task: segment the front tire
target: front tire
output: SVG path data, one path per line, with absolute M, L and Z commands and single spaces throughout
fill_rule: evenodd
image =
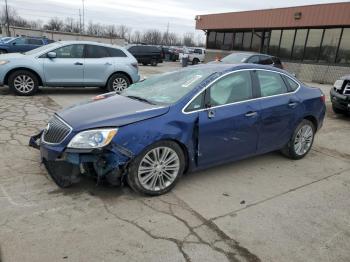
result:
M 316 129 L 314 125 L 311 121 L 304 119 L 297 127 L 294 132 L 292 137 L 286 146 L 282 149 L 282 153 L 286 156 L 292 159 L 297 160 L 301 159 L 306 156 L 311 149 L 314 139 L 315 131 Z
M 200 61 L 196 58 L 194 58 L 192 62 L 192 65 L 197 65 L 199 62 Z
M 156 59 L 152 59 L 150 63 L 152 67 L 153 66 L 157 66 L 158 63 Z
M 173 188 L 184 171 L 185 163 L 185 159 L 184 154 L 181 148 L 177 143 L 170 141 L 160 141 L 148 147 L 138 156 L 131 162 L 128 170 L 127 181 L 130 187 L 135 191 L 142 194 L 153 196 L 165 194 Z
M 108 81 L 107 86 L 108 91 L 112 92 L 114 91 L 118 93 L 118 94 L 122 92 L 122 91 L 130 86 L 130 82 L 129 78 L 125 75 L 120 73 L 115 73 L 117 74 L 112 75 Z
M 9 77 L 8 81 L 10 89 L 16 94 L 22 96 L 30 96 L 35 94 L 38 90 L 39 81 L 37 76 L 31 72 L 26 70 L 20 70 L 13 72 Z

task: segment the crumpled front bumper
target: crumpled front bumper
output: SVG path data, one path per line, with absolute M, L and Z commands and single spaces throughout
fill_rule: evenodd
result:
M 133 158 L 133 154 L 129 150 L 118 145 L 112 141 L 109 145 L 103 148 L 95 149 L 70 149 L 63 145 L 52 145 L 41 141 L 41 138 L 43 131 L 31 137 L 28 145 L 34 148 L 40 150 L 41 160 L 44 164 L 49 174 L 59 187 L 67 187 L 79 181 L 80 175 L 90 175 L 96 177 L 98 182 L 99 181 L 105 178 L 111 183 L 118 184 L 121 182 L 122 176 L 125 172 L 125 168 L 128 162 Z

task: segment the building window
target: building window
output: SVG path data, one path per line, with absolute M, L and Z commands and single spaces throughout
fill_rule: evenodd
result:
M 350 28 L 344 28 L 341 40 L 337 57 L 336 62 L 342 64 L 350 64 Z
M 308 30 L 306 29 L 298 29 L 296 32 L 295 40 L 292 55 L 292 59 L 301 61 L 303 59 L 305 44 Z
M 212 31 L 211 30 L 208 34 L 207 39 L 207 48 L 215 48 L 215 42 L 216 32 Z
M 224 33 L 222 32 L 217 32 L 216 35 L 216 45 L 215 45 L 217 49 L 221 49 L 221 48 L 223 44 L 224 37 Z
M 268 51 L 269 42 L 271 33 L 271 31 L 266 31 L 264 32 L 263 41 L 262 48 L 261 52 L 263 53 L 267 53 Z
M 310 29 L 309 32 L 305 49 L 304 61 L 317 61 L 320 49 L 321 42 L 323 31 L 323 29 Z
M 250 50 L 251 46 L 252 36 L 252 32 L 244 32 L 243 45 L 243 50 Z
M 294 39 L 295 34 L 295 30 L 283 30 L 280 46 L 279 55 L 282 58 L 286 59 L 290 59 L 291 56 Z
M 224 39 L 224 43 L 222 49 L 227 50 L 231 50 L 233 45 L 233 32 L 226 32 L 225 35 Z
M 241 32 L 237 32 L 235 33 L 234 44 L 234 50 L 241 50 L 242 48 L 243 33 Z
M 336 28 L 334 29 L 325 29 L 320 54 L 319 62 L 328 63 L 333 63 L 335 62 L 336 54 L 340 38 L 341 30 L 340 28 Z
M 280 40 L 281 36 L 281 30 L 272 30 L 271 33 L 269 47 L 269 53 L 272 55 L 278 56 Z
M 260 32 L 253 32 L 252 42 L 251 47 L 252 51 L 259 52 L 260 52 L 260 50 L 262 42 L 262 34 L 264 33 Z

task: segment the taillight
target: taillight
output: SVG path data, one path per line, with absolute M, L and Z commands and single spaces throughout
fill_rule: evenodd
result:
M 322 94 L 320 97 L 322 102 L 325 104 L 326 100 L 325 94 Z

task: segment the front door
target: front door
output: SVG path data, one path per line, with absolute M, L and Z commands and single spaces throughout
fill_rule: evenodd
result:
M 220 79 L 207 89 L 205 101 L 207 109 L 199 112 L 199 166 L 203 167 L 217 164 L 232 160 L 239 159 L 254 154 L 257 147 L 258 135 L 259 101 L 253 100 L 253 89 L 250 71 L 238 71 Z
M 47 58 L 46 54 L 42 56 L 44 60 L 44 70 L 45 80 L 48 85 L 58 86 L 63 85 L 65 86 L 70 85 L 75 86 L 79 86 L 83 85 L 84 81 L 84 60 L 83 55 L 84 49 L 84 45 L 80 44 L 73 44 L 71 45 L 64 46 L 51 51 L 56 53 L 56 58 Z

